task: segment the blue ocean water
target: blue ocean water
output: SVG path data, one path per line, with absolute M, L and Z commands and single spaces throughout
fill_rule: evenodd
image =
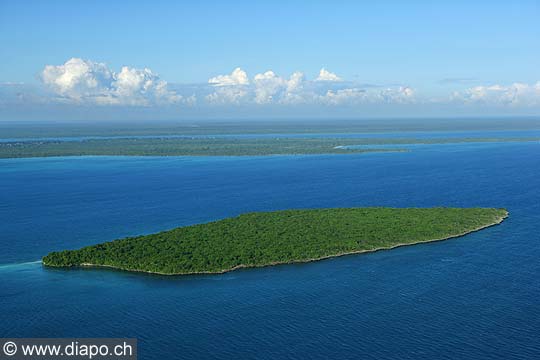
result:
M 88 140 L 129 139 L 157 139 L 161 138 L 172 139 L 203 139 L 220 138 L 224 139 L 229 138 L 251 139 L 262 138 L 280 138 L 284 137 L 291 138 L 362 138 L 366 139 L 375 138 L 400 139 L 427 139 L 470 138 L 534 138 L 540 136 L 540 130 L 532 129 L 526 130 L 506 130 L 472 131 L 424 131 L 390 132 L 365 132 L 361 133 L 357 132 L 339 133 L 263 133 L 241 134 L 207 134 L 203 135 L 199 134 L 187 135 L 172 134 L 140 135 L 87 136 L 38 137 L 0 138 L 0 143 L 11 142 L 56 141 L 69 142 L 78 142 Z
M 0 160 L 0 337 L 138 337 L 141 359 L 301 359 L 540 359 L 540 158 L 540 143 L 526 142 L 417 147 L 406 153 L 380 153 L 345 155 L 244 157 L 88 157 Z M 363 255 L 341 257 L 314 263 L 237 271 L 222 275 L 169 277 L 104 270 L 55 270 L 43 268 L 37 260 L 47 252 L 236 215 L 247 211 L 343 206 L 471 206 L 506 207 L 511 215 L 503 224 L 457 239 Z

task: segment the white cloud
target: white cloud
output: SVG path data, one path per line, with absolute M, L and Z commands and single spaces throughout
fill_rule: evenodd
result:
M 215 91 L 205 96 L 206 101 L 212 104 L 218 104 L 222 105 L 231 104 L 241 104 L 249 94 L 247 86 L 250 84 L 247 73 L 239 67 L 237 67 L 228 75 L 220 75 L 211 78 L 207 81 L 214 89 Z
M 281 104 L 296 105 L 301 104 L 322 105 L 335 105 L 371 103 L 410 103 L 415 101 L 414 92 L 412 88 L 404 86 L 385 88 L 386 89 L 374 88 L 364 89 L 360 86 L 351 87 L 350 83 L 344 82 L 336 75 L 322 68 L 317 79 L 309 81 L 302 72 L 295 72 L 288 78 L 280 76 L 271 70 L 257 74 L 250 80 L 247 74 L 240 68 L 236 68 L 230 75 L 220 75 L 209 80 L 212 87 L 212 92 L 204 97 L 208 103 L 221 105 L 232 104 L 238 105 L 243 104 Z
M 498 84 L 486 86 L 477 86 L 469 88 L 463 91 L 454 92 L 452 96 L 452 100 L 460 102 L 508 106 L 536 106 L 540 105 L 540 81 L 535 84 L 519 83 L 514 83 L 510 85 L 502 85 Z
M 142 70 L 131 68 L 124 66 L 119 73 L 115 75 L 115 80 L 112 85 L 113 93 L 111 100 L 118 103 L 133 105 L 147 104 L 148 102 L 163 103 L 174 103 L 178 102 L 183 98 L 174 92 L 167 89 L 167 83 L 162 80 L 148 68 Z
M 398 87 L 391 87 L 380 90 L 381 89 L 364 89 L 356 87 L 354 88 L 346 88 L 335 90 L 328 90 L 325 95 L 320 97 L 320 102 L 330 105 L 347 105 L 374 103 L 402 104 L 415 102 L 414 91 L 412 88 L 404 86 L 400 86 Z
M 289 92 L 293 92 L 301 88 L 302 87 L 305 80 L 305 76 L 303 72 L 295 71 L 291 76 L 288 82 L 287 83 L 287 91 Z
M 273 71 L 270 70 L 264 73 L 255 75 L 254 79 L 255 89 L 255 96 L 254 101 L 259 104 L 267 104 L 272 102 L 283 103 L 292 103 L 299 102 L 302 98 L 302 92 L 305 81 L 304 73 L 299 72 L 295 72 L 287 79 L 276 75 Z
M 315 80 L 316 81 L 332 81 L 336 82 L 337 81 L 341 81 L 342 79 L 334 73 L 333 73 L 329 71 L 324 68 L 321 68 L 321 69 L 318 76 Z
M 214 87 L 214 91 L 205 97 L 207 101 L 213 104 L 225 104 L 229 103 L 233 104 L 250 103 L 260 104 L 281 103 L 292 103 L 296 102 L 301 98 L 300 91 L 305 80 L 303 72 L 294 72 L 289 79 L 277 75 L 271 70 L 261 73 L 255 75 L 251 81 L 245 71 L 240 68 L 236 68 L 230 75 L 221 75 L 211 78 L 208 82 Z
M 400 86 L 396 88 L 387 88 L 381 91 L 379 94 L 381 100 L 387 103 L 407 103 L 412 102 L 416 99 L 414 98 L 415 92 L 411 87 L 405 86 Z
M 55 100 L 68 103 L 108 105 L 143 106 L 181 103 L 186 105 L 205 104 L 238 105 L 324 105 L 332 106 L 372 104 L 400 104 L 441 103 L 484 104 L 491 106 L 528 107 L 540 106 L 540 82 L 485 85 L 470 87 L 441 98 L 417 97 L 415 90 L 407 86 L 394 86 L 384 87 L 363 85 L 357 82 L 344 81 L 334 73 L 322 68 L 315 78 L 307 79 L 304 73 L 297 71 L 288 76 L 281 76 L 270 70 L 250 76 L 238 66 L 230 74 L 220 75 L 210 78 L 207 84 L 195 84 L 191 85 L 173 84 L 175 91 L 154 72 L 148 68 L 140 69 L 124 66 L 117 73 L 103 63 L 73 57 L 60 66 L 46 65 L 41 74 L 42 82 L 56 94 Z M 4 98 L 9 94 L 13 94 L 10 99 L 33 99 L 32 101 L 50 102 L 52 98 L 39 94 L 25 97 L 25 85 L 16 83 L 1 83 Z
M 249 95 L 248 91 L 245 87 L 237 86 L 218 87 L 213 93 L 206 95 L 205 100 L 212 104 L 218 104 L 222 105 L 235 104 L 233 105 L 239 104 Z
M 313 98 L 314 94 L 310 91 L 306 90 L 307 81 L 306 81 L 304 73 L 297 71 L 291 75 L 289 79 L 286 83 L 286 87 L 285 92 L 281 100 L 282 103 L 291 104 L 305 103 L 308 102 L 308 99 Z
M 88 61 L 77 58 L 73 58 L 58 66 L 47 65 L 42 72 L 42 81 L 53 89 L 58 94 L 78 101 L 90 96 L 101 96 L 106 94 L 110 85 L 113 80 L 113 73 L 109 70 L 105 64 Z
M 273 71 L 269 70 L 264 73 L 260 74 L 256 74 L 254 78 L 255 90 L 255 102 L 259 104 L 264 104 L 269 103 L 273 101 L 275 96 L 280 92 L 286 87 L 287 81 L 281 77 L 277 76 Z
M 41 74 L 41 78 L 44 84 L 51 88 L 63 101 L 83 103 L 91 103 L 103 105 L 134 105 L 143 106 L 157 104 L 176 103 L 181 101 L 183 97 L 168 89 L 167 83 L 149 69 L 137 69 L 124 66 L 119 73 L 115 73 L 104 64 L 78 58 L 72 58 L 60 66 L 46 65 Z
M 365 90 L 357 88 L 344 88 L 346 89 L 332 90 L 328 90 L 325 95 L 320 98 L 321 102 L 330 105 L 340 105 L 350 103 L 366 102 L 368 96 Z
M 220 75 L 213 77 L 208 80 L 208 83 L 215 86 L 226 86 L 245 85 L 249 85 L 249 80 L 246 72 L 238 67 L 233 70 L 231 74 L 227 75 Z

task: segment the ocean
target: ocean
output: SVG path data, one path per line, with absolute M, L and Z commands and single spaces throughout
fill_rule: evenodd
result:
M 0 159 L 0 337 L 137 337 L 140 359 L 540 359 L 540 142 L 497 142 L 415 146 L 410 152 L 337 155 L 234 157 L 85 157 Z M 247 212 L 299 208 L 356 207 L 366 206 L 421 207 L 440 206 L 463 207 L 506 207 L 511 215 L 500 225 L 456 239 L 367 254 L 346 256 L 312 263 L 240 270 L 221 275 L 171 277 L 98 269 L 63 270 L 43 268 L 38 260 L 50 251 L 75 248 L 124 237 L 150 233 L 185 225 L 210 221 Z

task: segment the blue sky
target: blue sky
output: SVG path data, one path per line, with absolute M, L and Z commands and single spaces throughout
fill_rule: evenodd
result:
M 381 115 L 434 116 L 511 114 L 540 115 L 540 1 L 264 1 L 107 1 L 17 1 L 1 0 L 0 5 L 0 120 L 35 118 L 40 111 L 68 120 L 77 109 L 90 113 L 95 110 L 110 117 L 130 117 L 134 107 L 153 108 L 157 117 L 216 117 L 220 114 L 254 116 L 269 114 L 294 117 L 325 113 L 348 117 L 365 117 Z

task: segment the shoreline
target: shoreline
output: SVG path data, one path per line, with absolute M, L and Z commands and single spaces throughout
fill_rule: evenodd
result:
M 540 143 L 540 138 L 536 137 L 526 138 L 477 138 L 454 139 L 450 138 L 436 139 L 413 139 L 403 142 L 392 142 L 390 138 L 380 142 L 363 142 L 363 138 L 351 143 L 352 138 L 345 137 L 334 139 L 339 142 L 347 142 L 344 144 L 334 145 L 329 148 L 322 149 L 315 147 L 316 151 L 308 151 L 314 147 L 307 144 L 307 150 L 279 152 L 265 151 L 253 152 L 251 145 L 247 144 L 248 149 L 240 154 L 226 150 L 215 152 L 198 149 L 194 151 L 186 151 L 186 149 L 178 149 L 165 153 L 154 149 L 154 153 L 146 153 L 139 149 L 129 153 L 122 153 L 122 151 L 111 151 L 107 153 L 96 153 L 91 150 L 77 150 L 77 148 L 66 151 L 57 152 L 48 150 L 42 151 L 35 150 L 27 152 L 17 152 L 11 153 L 4 148 L 11 147 L 11 142 L 0 142 L 0 159 L 58 158 L 81 157 L 182 157 L 236 157 L 265 156 L 292 156 L 315 155 L 342 155 L 368 153 L 403 153 L 415 151 L 408 146 L 419 145 L 445 145 L 458 146 L 468 144 L 522 143 Z M 66 144 L 78 144 L 77 142 L 65 141 Z M 303 139 L 299 140 L 319 140 L 309 138 Z M 296 140 L 293 138 L 283 138 L 287 140 Z M 324 138 L 320 139 L 329 140 Z
M 374 153 L 406 153 L 412 151 L 408 149 L 375 149 L 368 148 L 364 149 L 354 149 L 349 151 L 339 152 L 320 152 L 276 153 L 250 154 L 180 154 L 170 155 L 130 154 L 106 154 L 62 155 L 32 156 L 10 157 L 4 157 L 0 156 L 0 160 L 11 159 L 35 159 L 58 158 L 72 158 L 95 157 L 145 157 L 149 158 L 154 157 L 162 158 L 177 157 L 232 157 L 236 158 L 245 157 L 264 157 L 287 156 L 303 156 L 338 155 L 348 155 Z
M 263 265 L 249 265 L 241 264 L 228 269 L 224 269 L 219 271 L 200 271 L 177 273 L 167 273 L 144 270 L 124 268 L 119 266 L 85 263 L 75 266 L 71 266 L 71 268 L 95 268 L 110 269 L 121 271 L 143 273 L 155 275 L 172 276 L 205 275 L 218 275 L 242 269 L 259 268 L 282 265 L 307 263 L 345 256 L 389 250 L 402 247 L 447 240 L 462 237 L 475 232 L 494 226 L 501 224 L 505 219 L 509 217 L 509 212 L 505 210 L 505 215 L 496 219 L 493 223 L 486 225 L 458 234 L 446 237 L 419 241 L 408 243 L 401 243 L 386 247 L 382 247 L 366 250 L 361 250 L 351 251 L 309 259 L 268 263 Z M 70 268 L 65 266 L 48 265 L 42 262 L 42 266 L 59 269 L 64 268 Z

